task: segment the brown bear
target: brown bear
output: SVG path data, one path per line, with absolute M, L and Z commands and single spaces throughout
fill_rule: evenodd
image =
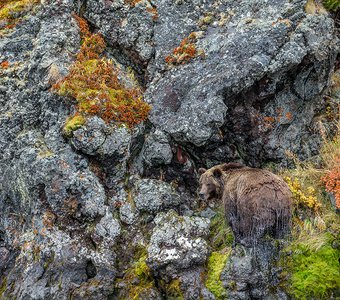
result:
M 199 169 L 200 177 L 200 190 L 199 195 L 202 200 L 207 201 L 213 198 L 222 199 L 225 210 L 225 214 L 232 228 L 235 237 L 235 241 L 247 246 L 254 245 L 262 237 L 267 233 L 276 238 L 282 237 L 290 228 L 292 203 L 292 194 L 287 184 L 278 176 L 266 170 L 247 167 L 237 163 L 226 163 L 214 167 L 208 170 L 204 169 Z

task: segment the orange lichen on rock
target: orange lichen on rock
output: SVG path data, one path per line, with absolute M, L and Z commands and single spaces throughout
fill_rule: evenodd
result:
M 108 123 L 115 122 L 132 127 L 147 119 L 148 114 L 150 110 L 150 106 L 142 100 L 141 91 L 136 88 L 127 88 L 118 78 L 118 71 L 113 62 L 106 58 L 101 56 L 105 48 L 105 44 L 104 40 L 100 34 L 90 34 L 86 21 L 77 16 L 76 18 L 79 24 L 82 37 L 82 44 L 76 60 L 70 68 L 69 73 L 65 78 L 55 84 L 53 87 L 59 95 L 73 97 L 76 101 L 78 114 L 84 117 L 91 115 L 96 115 L 100 117 Z
M 142 1 L 143 0 L 125 0 L 124 2 L 132 7 L 135 7 L 136 4 Z
M 156 21 L 158 18 L 159 17 L 158 12 L 156 7 L 147 7 L 146 10 L 148 12 L 152 15 L 153 20 Z
M 179 46 L 174 49 L 172 54 L 167 56 L 164 60 L 169 64 L 177 65 L 186 63 L 199 55 L 204 56 L 204 52 L 202 51 L 197 51 L 195 43 L 197 42 L 197 38 L 195 33 L 191 33 L 189 36 L 183 39 Z
M 10 65 L 8 61 L 4 61 L 0 63 L 0 67 L 3 69 L 5 69 L 9 68 Z

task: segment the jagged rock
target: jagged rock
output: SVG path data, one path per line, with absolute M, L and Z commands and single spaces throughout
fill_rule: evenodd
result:
M 221 280 L 225 288 L 227 289 L 228 299 L 238 300 L 259 299 L 264 299 L 268 300 L 273 299 L 288 299 L 288 296 L 284 293 L 279 286 L 279 282 L 278 271 L 275 266 L 275 262 L 278 258 L 278 247 L 273 241 L 269 242 L 264 241 L 261 245 L 255 248 L 249 248 L 237 246 L 232 251 L 225 267 L 221 275 Z
M 119 210 L 120 216 L 121 221 L 126 224 L 131 225 L 135 223 L 137 219 L 138 215 L 138 214 L 135 210 L 130 203 L 125 203 L 123 204 L 122 204 Z
M 141 212 L 147 212 L 153 214 L 158 212 L 167 208 L 174 207 L 180 204 L 180 197 L 171 185 L 165 182 L 160 181 L 152 179 L 142 179 L 136 183 L 135 192 L 136 195 L 134 199 L 135 204 L 137 209 Z
M 90 0 L 86 2 L 85 16 L 88 20 L 100 29 L 109 44 L 115 46 L 116 50 L 123 53 L 123 57 L 127 56 L 128 59 L 138 64 L 144 64 L 151 59 L 154 52 L 153 33 L 153 25 L 156 12 L 152 12 L 153 5 L 148 1 L 139 1 L 134 5 L 122 0 L 118 1 L 96 1 Z
M 149 263 L 155 277 L 167 281 L 180 278 L 185 299 L 196 297 L 198 289 L 203 299 L 212 299 L 212 295 L 203 286 L 200 275 L 207 257 L 209 245 L 204 239 L 208 232 L 208 219 L 200 217 L 179 216 L 173 211 L 164 214 L 164 210 L 175 208 L 189 215 L 197 214 L 193 201 L 181 201 L 195 197 L 197 165 L 211 166 L 223 161 L 240 160 L 255 166 L 268 162 L 286 164 L 285 150 L 297 152 L 302 159 L 318 153 L 320 136 L 313 128 L 315 116 L 322 113 L 324 103 L 320 99 L 327 85 L 338 49 L 333 20 L 321 12 L 310 16 L 304 12 L 306 0 L 178 1 L 44 0 L 16 24 L 15 28 L 1 32 L 0 52 L 0 292 L 3 299 L 101 299 L 114 298 L 116 272 L 124 275 L 124 263 L 133 258 L 135 245 L 148 245 Z M 63 136 L 64 123 L 75 111 L 75 103 L 70 99 L 56 95 L 51 87 L 66 75 L 79 50 L 81 40 L 77 23 L 72 15 L 74 11 L 88 19 L 91 31 L 102 33 L 108 45 L 104 53 L 123 71 L 118 76 L 128 87 L 131 81 L 122 77 L 132 68 L 145 91 L 144 97 L 152 106 L 150 121 L 134 130 L 108 125 L 94 115 L 70 137 Z M 227 288 L 231 281 L 240 279 L 240 290 L 229 289 L 230 296 L 261 298 L 276 282 L 268 279 L 272 269 L 264 264 L 268 251 L 249 260 L 235 254 L 221 279 Z M 164 60 L 192 31 L 197 32 L 196 48 L 206 53 L 183 64 L 171 65 Z M 159 178 L 178 183 L 180 195 L 168 183 L 141 177 Z M 160 298 L 161 292 L 154 288 L 152 293 L 144 297 Z M 276 291 L 278 298 L 285 299 L 284 293 Z M 145 169 L 133 166 L 137 160 Z M 245 275 L 237 272 L 244 265 Z
M 11 270 L 6 276 L 6 283 L 8 287 L 2 296 L 6 298 L 16 297 L 19 299 L 67 299 L 75 294 L 75 299 L 79 299 L 81 295 L 92 290 L 92 294 L 96 294 L 101 299 L 108 296 L 113 290 L 113 283 L 115 276 L 115 253 L 110 249 L 105 249 L 92 250 L 92 245 L 85 240 L 74 239 L 64 232 L 56 230 L 46 230 L 43 235 L 36 235 L 32 232 L 28 232 L 20 237 L 20 243 L 22 247 L 21 253 L 17 258 L 15 266 Z
M 153 231 L 148 248 L 148 260 L 149 264 L 153 270 L 161 273 L 162 277 L 171 278 L 180 270 L 195 266 L 204 264 L 208 254 L 208 248 L 204 237 L 208 234 L 209 220 L 204 218 L 196 217 L 179 216 L 175 211 L 171 210 L 167 213 L 159 213 L 154 220 L 156 226 Z

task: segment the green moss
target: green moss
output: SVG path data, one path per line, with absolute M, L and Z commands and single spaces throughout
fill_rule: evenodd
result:
M 232 231 L 229 225 L 227 224 L 223 209 L 219 209 L 216 213 L 216 216 L 211 220 L 210 229 L 209 239 L 211 247 L 212 247 L 213 251 L 218 251 L 223 249 L 232 245 L 234 238 Z
M 184 298 L 181 288 L 181 283 L 179 279 L 173 279 L 166 287 L 166 295 L 167 299 L 170 299 L 183 300 Z
M 151 274 L 150 269 L 146 263 L 146 256 L 144 256 L 138 261 L 137 261 L 134 267 L 134 274 L 138 277 L 140 281 L 147 281 L 149 278 L 150 280 Z
M 0 299 L 6 290 L 7 284 L 7 279 L 5 276 L 2 281 L 2 283 L 0 287 Z
M 220 252 L 212 252 L 212 253 L 208 259 L 207 272 L 207 279 L 205 283 L 206 287 L 213 293 L 216 299 L 225 299 L 226 297 L 226 291 L 222 284 L 222 281 L 220 280 L 220 276 L 229 256 L 230 252 L 230 251 L 226 253 Z
M 340 252 L 328 245 L 324 246 L 317 251 L 312 251 L 303 245 L 299 245 L 296 249 L 292 257 L 291 294 L 297 299 L 305 300 L 306 299 L 330 299 L 333 292 L 340 287 L 339 264 Z
M 64 131 L 67 136 L 69 136 L 73 134 L 71 133 L 85 124 L 85 118 L 81 115 L 76 115 L 68 119 L 64 127 Z
M 339 243 L 339 220 L 335 213 L 328 213 L 327 215 L 318 216 L 314 219 L 297 222 L 293 228 L 293 240 L 283 250 L 279 264 L 283 270 L 280 275 L 281 279 L 280 287 L 287 290 L 294 299 L 304 300 L 311 299 L 332 299 L 335 295 L 339 295 L 340 291 L 339 260 L 340 258 Z
M 333 11 L 336 11 L 340 6 L 340 0 L 323 0 L 323 3 L 326 9 Z
M 123 283 L 127 290 L 121 292 L 119 299 L 130 299 L 134 300 L 147 298 L 150 293 L 155 289 L 155 284 L 150 269 L 146 263 L 147 256 L 147 252 L 145 247 L 137 247 L 135 253 L 134 261 L 135 261 L 132 265 L 126 272 L 123 279 L 119 282 Z

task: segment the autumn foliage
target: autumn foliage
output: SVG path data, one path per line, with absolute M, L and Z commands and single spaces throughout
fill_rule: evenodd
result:
M 87 22 L 81 18 L 75 15 L 81 32 L 82 44 L 76 60 L 70 68 L 69 73 L 65 78 L 58 82 L 53 87 L 61 96 L 70 96 L 76 100 L 77 116 L 83 116 L 96 115 L 100 117 L 108 123 L 115 122 L 127 125 L 128 127 L 132 127 L 147 119 L 148 114 L 150 107 L 147 103 L 143 102 L 140 90 L 136 88 L 127 88 L 118 78 L 118 71 L 113 62 L 102 56 L 105 46 L 104 40 L 100 34 L 94 34 L 90 33 Z

